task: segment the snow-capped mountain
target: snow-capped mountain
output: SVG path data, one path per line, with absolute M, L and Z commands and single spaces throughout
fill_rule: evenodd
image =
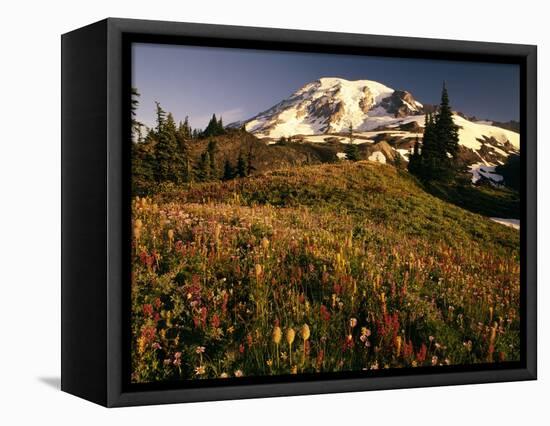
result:
M 246 130 L 260 137 L 278 138 L 282 136 L 321 134 L 342 132 L 349 128 L 350 124 L 357 130 L 368 130 L 373 129 L 384 123 L 386 117 L 402 117 L 422 113 L 423 105 L 416 101 L 409 92 L 397 91 L 377 82 L 368 80 L 351 81 L 340 78 L 322 78 L 304 86 L 289 97 L 265 111 L 242 123 L 234 123 L 234 125 L 245 125 Z
M 273 142 L 282 137 L 293 137 L 293 139 L 314 142 L 347 141 L 346 134 L 351 124 L 354 134 L 354 143 L 371 143 L 373 152 L 380 141 L 388 142 L 395 152 L 407 159 L 415 139 L 422 136 L 425 108 L 411 93 L 403 90 L 396 90 L 375 81 L 365 80 L 350 81 L 342 78 L 322 78 L 307 84 L 287 98 L 268 109 L 245 121 L 231 124 L 227 127 L 244 127 L 256 136 Z M 471 166 L 474 180 L 484 177 L 496 181 L 488 170 L 504 162 L 511 153 L 518 153 L 520 147 L 519 134 L 484 122 L 469 121 L 461 115 L 455 113 L 454 120 L 459 127 L 459 137 L 462 148 L 461 154 Z

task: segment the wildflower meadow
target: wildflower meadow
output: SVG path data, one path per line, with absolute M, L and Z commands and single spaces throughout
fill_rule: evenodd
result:
M 132 383 L 243 377 L 494 363 L 520 360 L 520 299 L 519 232 L 428 194 L 411 174 L 392 166 L 363 161 L 286 168 L 228 181 L 160 185 L 148 194 L 132 197 L 131 358 Z

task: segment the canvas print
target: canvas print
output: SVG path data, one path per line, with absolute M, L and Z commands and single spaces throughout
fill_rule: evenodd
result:
M 518 65 L 473 62 L 136 43 L 132 45 L 131 135 L 131 383 L 156 383 L 289 376 L 327 377 L 340 374 L 380 374 L 381 370 L 400 372 L 413 369 L 445 371 L 454 367 L 497 366 L 520 360 L 520 71 Z

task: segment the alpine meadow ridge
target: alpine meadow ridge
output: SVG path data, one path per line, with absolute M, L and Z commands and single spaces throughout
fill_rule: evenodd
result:
M 175 117 L 156 102 L 154 127 L 148 127 L 138 121 L 139 87 L 132 90 L 132 383 L 380 370 L 385 369 L 504 363 L 520 359 L 520 265 L 519 122 L 496 122 L 452 109 L 452 95 L 442 80 L 439 104 L 421 104 L 410 91 L 393 89 L 377 81 L 325 77 L 308 83 L 272 107 L 244 120 L 227 124 L 215 113 L 204 129 L 192 128 L 192 117 Z

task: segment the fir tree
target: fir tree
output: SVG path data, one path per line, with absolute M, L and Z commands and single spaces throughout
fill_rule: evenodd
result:
M 208 181 L 210 178 L 210 159 L 208 150 L 206 150 L 200 156 L 197 168 L 197 179 L 200 181 Z
M 148 190 L 150 186 L 155 180 L 155 168 L 156 164 L 155 151 L 155 145 L 156 141 L 150 131 L 143 141 L 132 144 L 131 156 L 132 178 L 132 185 L 134 193 L 141 194 Z
M 421 160 L 419 144 L 419 139 L 417 136 L 416 138 L 412 153 L 409 156 L 409 162 L 407 167 L 409 172 L 416 175 L 418 174 L 421 168 Z
M 176 132 L 176 136 L 177 144 L 179 152 L 179 158 L 183 164 L 178 164 L 178 168 L 181 175 L 181 181 L 186 182 L 190 182 L 191 180 L 192 174 L 190 169 L 189 146 L 190 133 L 188 125 L 187 116 L 184 123 L 180 122 L 180 123 Z
M 191 164 L 191 160 L 188 154 L 184 161 L 183 174 L 183 181 L 186 182 L 193 182 L 193 173 Z
M 218 173 L 216 161 L 217 145 L 216 141 L 211 139 L 208 143 L 207 149 L 209 156 L 209 172 L 210 178 L 215 179 L 219 178 L 218 177 Z
M 155 101 L 156 107 L 155 113 L 156 115 L 156 125 L 157 123 L 156 130 L 158 135 L 160 135 L 164 122 L 166 118 L 166 113 L 161 107 L 159 102 Z
M 252 143 L 250 143 L 247 155 L 246 162 L 246 175 L 249 176 L 257 169 L 253 166 L 254 158 L 252 146 Z
M 346 158 L 350 161 L 358 161 L 359 159 L 359 150 L 357 146 L 353 143 L 354 141 L 354 136 L 352 123 L 350 122 L 348 129 L 348 143 L 345 148 Z
M 344 150 L 346 155 L 346 159 L 350 161 L 358 161 L 359 159 L 359 150 L 356 144 L 347 144 Z
M 139 93 L 137 88 L 133 87 L 131 89 L 131 116 L 134 117 L 136 116 L 136 112 L 139 106 L 139 101 L 140 93 Z
M 395 156 L 393 161 L 396 168 L 401 168 L 402 166 L 402 158 L 400 153 L 398 151 Z
M 235 172 L 231 163 L 228 158 L 227 160 L 226 158 L 224 165 L 223 180 L 226 181 L 234 178 L 235 174 Z
M 156 176 L 158 182 L 169 181 L 177 183 L 181 181 L 183 177 L 183 158 L 180 146 L 178 144 L 176 126 L 171 112 L 164 121 L 161 122 L 160 131 L 157 136 L 158 140 L 156 148 Z
M 225 133 L 225 129 L 223 127 L 222 119 L 217 119 L 215 114 L 213 114 L 213 115 L 204 131 L 202 133 L 202 137 L 209 137 L 221 135 Z
M 424 134 L 422 144 L 422 151 L 413 161 L 413 165 L 409 164 L 409 171 L 424 180 L 436 180 L 445 181 L 451 179 L 455 174 L 457 169 L 459 148 L 458 127 L 454 123 L 447 90 L 445 84 L 443 84 L 441 102 L 435 115 L 427 114 L 425 119 Z
M 186 140 L 191 139 L 192 135 L 192 131 L 190 126 L 189 124 L 188 117 L 186 116 L 184 121 L 179 123 L 178 130 L 178 138 L 181 140 Z
M 443 83 L 441 101 L 436 120 L 436 136 L 440 145 L 442 153 L 446 161 L 449 157 L 452 163 L 456 159 L 459 149 L 459 141 L 458 126 L 454 124 L 452 110 L 449 104 L 449 98 L 447 89 L 445 83 Z
M 240 152 L 238 157 L 236 171 L 236 175 L 239 177 L 246 177 L 247 175 L 247 168 L 246 161 L 241 152 Z
M 136 119 L 137 114 L 137 110 L 139 106 L 139 100 L 140 94 L 136 88 L 132 87 L 131 90 L 131 119 L 132 137 L 133 141 L 138 142 L 138 143 L 143 141 L 143 137 L 142 132 L 144 125 Z

